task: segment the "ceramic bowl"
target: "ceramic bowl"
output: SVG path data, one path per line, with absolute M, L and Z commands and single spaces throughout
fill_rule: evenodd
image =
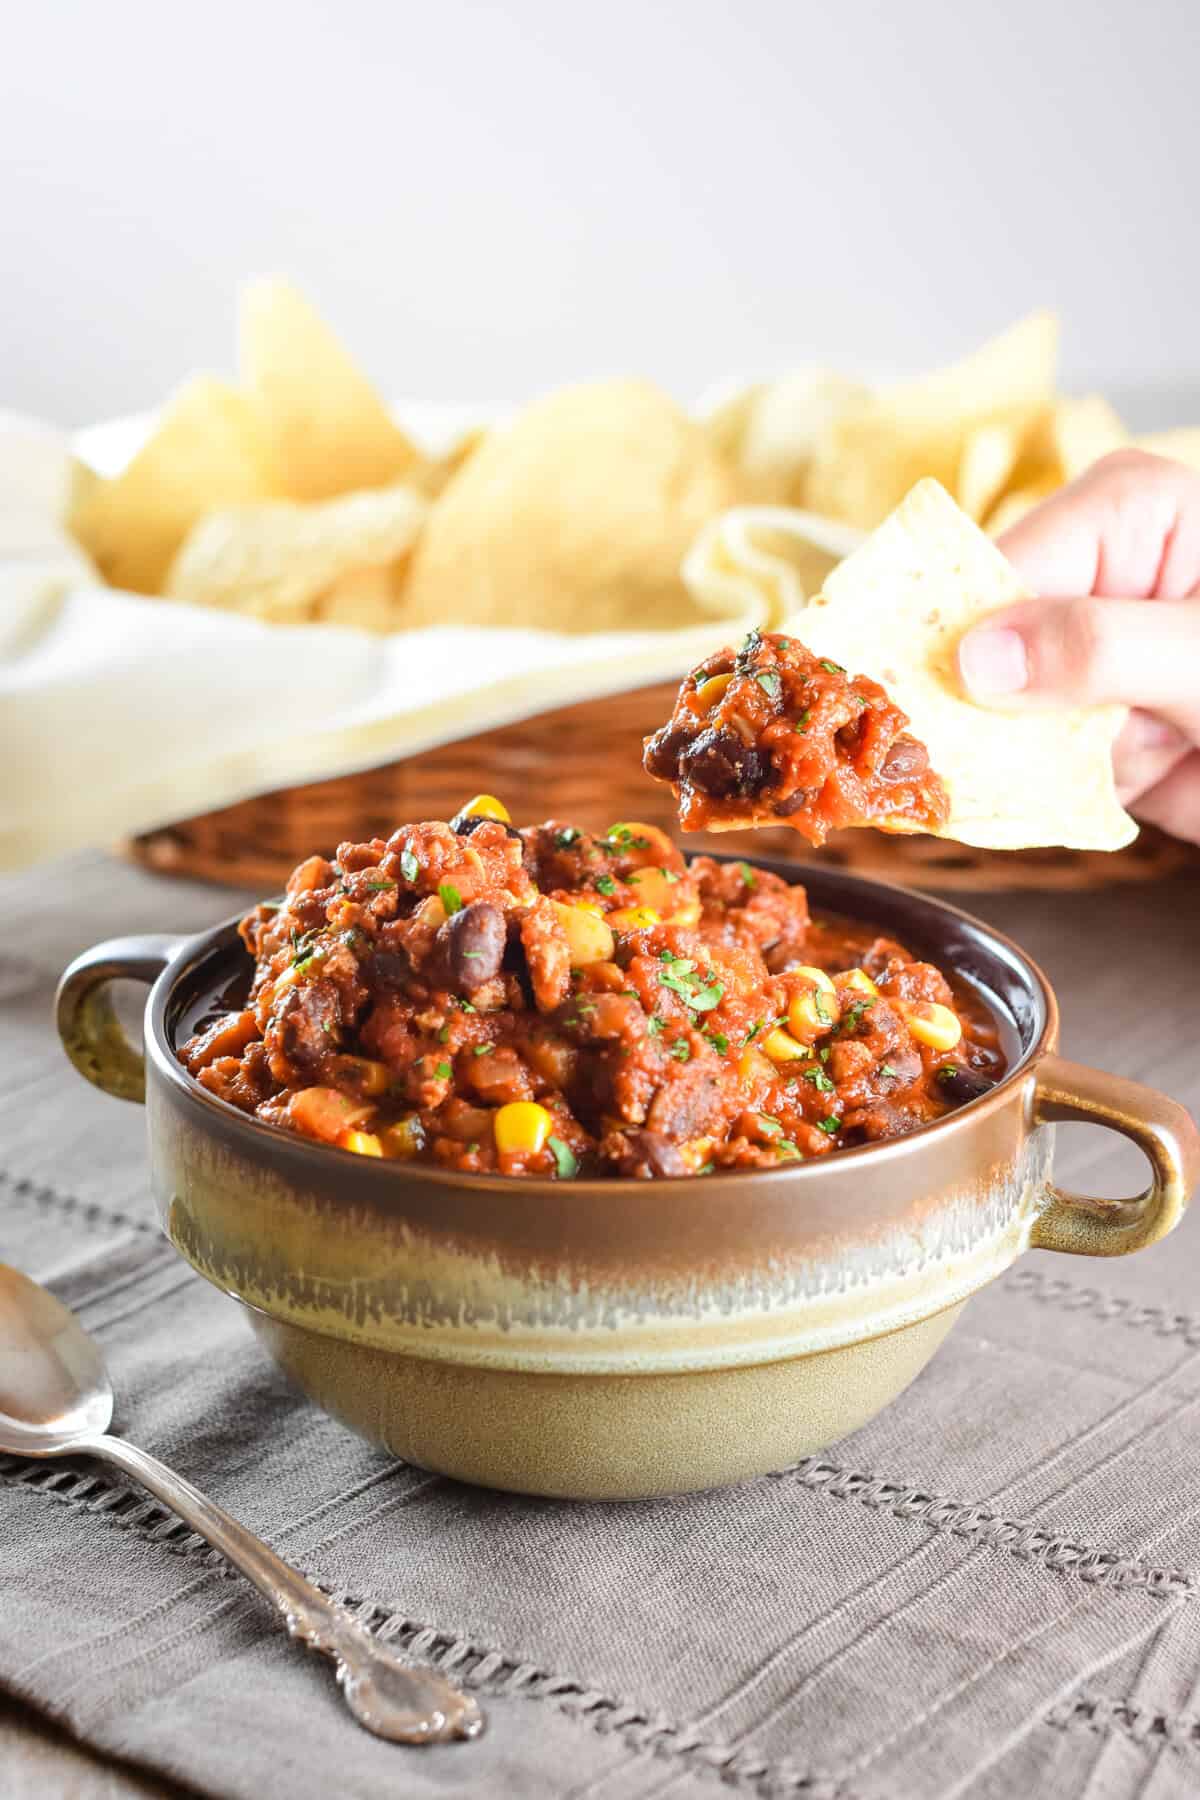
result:
M 184 1258 L 241 1306 L 267 1349 L 319 1405 L 406 1460 L 473 1483 L 562 1497 L 627 1498 L 710 1487 L 785 1466 L 861 1426 L 908 1385 L 939 1346 L 967 1299 L 1031 1246 L 1096 1256 L 1130 1253 L 1161 1238 L 1177 1224 L 1200 1167 L 1200 1134 L 1183 1108 L 1157 1091 L 1059 1058 L 1057 1002 L 1043 973 L 1013 944 L 970 916 L 926 897 L 828 869 L 804 874 L 813 909 L 868 921 L 976 986 L 1000 1024 L 1012 1057 L 1007 1077 L 986 1095 L 911 1135 L 798 1165 L 655 1182 L 505 1178 L 360 1157 L 268 1127 L 207 1093 L 174 1055 L 201 1003 L 249 968 L 233 922 L 195 938 L 134 938 L 102 944 L 73 962 L 59 988 L 58 1023 L 69 1057 L 87 1078 L 114 1095 L 146 1102 L 153 1187 L 164 1229 Z M 1152 1175 L 1145 1194 L 1120 1202 L 1060 1192 L 1051 1180 L 1055 1120 L 1086 1120 L 1128 1136 L 1145 1151 Z M 142 1055 L 124 1038 L 112 1006 L 111 983 L 130 978 L 150 983 Z

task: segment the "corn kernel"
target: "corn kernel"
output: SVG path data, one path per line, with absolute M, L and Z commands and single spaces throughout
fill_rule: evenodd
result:
M 962 1036 L 961 1022 L 951 1009 L 938 1002 L 923 1003 L 909 1012 L 906 1021 L 911 1036 L 921 1043 L 940 1052 L 948 1051 L 956 1047 Z
M 831 995 L 835 994 L 835 983 L 825 971 L 815 966 L 801 965 L 788 971 L 790 974 L 808 981 L 823 992 Z
M 612 930 L 605 918 L 589 908 L 551 900 L 554 911 L 567 939 L 571 966 L 577 968 L 587 967 L 595 963 L 611 960 L 615 946 Z
M 373 1059 L 347 1054 L 336 1057 L 330 1066 L 338 1081 L 338 1085 L 344 1089 L 348 1086 L 354 1097 L 378 1097 L 387 1091 L 391 1084 L 391 1070 L 385 1063 Z
M 802 966 L 788 973 L 802 978 L 811 985 L 791 996 L 787 1011 L 788 1023 L 793 1035 L 803 1041 L 808 1042 L 833 1028 L 840 1018 L 840 1010 L 833 983 L 825 972 L 813 966 Z
M 624 930 L 636 930 L 647 929 L 662 922 L 658 910 L 646 905 L 637 905 L 632 907 L 617 909 L 608 915 L 608 921 L 611 926 Z
M 776 1078 L 774 1066 L 761 1052 L 751 1046 L 742 1051 L 737 1064 L 739 1078 L 745 1083 L 752 1084 L 758 1081 L 773 1082 Z
M 553 1118 L 547 1109 L 534 1102 L 520 1101 L 506 1104 L 497 1110 L 492 1120 L 494 1140 L 498 1151 L 507 1153 L 537 1152 L 543 1149 L 553 1127 Z
M 399 1120 L 379 1133 L 379 1139 L 384 1153 L 388 1158 L 409 1159 L 415 1156 L 425 1144 L 425 1134 L 419 1116 L 414 1114 Z
M 342 1147 L 355 1153 L 373 1157 L 382 1157 L 383 1149 L 380 1139 L 377 1135 L 357 1130 L 348 1131 L 342 1141 Z
M 810 1052 L 807 1044 L 798 1040 L 789 1032 L 781 1028 L 775 1028 L 763 1039 L 761 1047 L 764 1055 L 774 1063 L 782 1063 L 810 1056 Z
M 669 914 L 669 922 L 683 928 L 691 928 L 700 922 L 702 909 L 700 900 L 696 898 L 685 902 Z
M 879 994 L 879 989 L 873 980 L 861 968 L 853 968 L 837 977 L 842 986 L 849 986 L 872 998 L 877 998 Z
M 510 824 L 511 818 L 507 808 L 497 797 L 487 794 L 478 794 L 460 810 L 466 817 L 479 817 Z
M 732 672 L 711 675 L 695 689 L 695 697 L 702 707 L 709 711 L 719 701 L 732 680 Z

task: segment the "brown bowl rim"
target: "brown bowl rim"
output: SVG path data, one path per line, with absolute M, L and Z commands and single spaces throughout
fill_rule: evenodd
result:
M 932 1140 L 972 1129 L 974 1121 L 1008 1103 L 1013 1089 L 1026 1080 L 1032 1067 L 1057 1041 L 1059 1013 L 1054 989 L 1039 964 L 1012 939 L 964 909 L 913 888 L 838 869 L 815 868 L 764 857 L 755 865 L 790 878 L 799 873 L 798 886 L 846 890 L 853 899 L 879 892 L 912 904 L 920 913 L 953 920 L 985 939 L 989 951 L 999 950 L 1025 979 L 1041 1009 L 1033 1037 L 995 1088 L 951 1113 L 883 1143 L 860 1145 L 825 1157 L 786 1163 L 775 1169 L 724 1170 L 720 1175 L 662 1178 L 673 1193 L 687 1182 L 720 1182 L 723 1189 L 755 1193 L 784 1184 L 833 1178 L 839 1168 L 853 1169 L 867 1156 L 873 1168 L 917 1152 Z M 203 933 L 188 937 L 154 984 L 146 1008 L 145 1052 L 149 1061 L 186 1104 L 210 1115 L 216 1130 L 286 1166 L 352 1169 L 361 1182 L 395 1184 L 397 1169 L 392 1161 L 366 1158 L 337 1146 L 317 1144 L 249 1115 L 201 1087 L 178 1060 L 168 1039 L 167 1013 L 183 981 L 202 962 L 225 948 L 222 939 L 234 940 L 244 909 Z M 658 1183 L 622 1176 L 561 1179 L 449 1170 L 434 1164 L 406 1161 L 400 1165 L 406 1179 L 512 1200 L 570 1193 L 590 1197 L 651 1192 Z M 960 970 L 950 971 L 980 989 L 993 1014 L 1001 1004 L 998 997 Z M 746 860 L 731 853 L 705 852 L 721 862 Z M 853 906 L 845 914 L 874 924 L 869 908 L 860 915 Z M 837 912 L 822 900 L 816 910 Z

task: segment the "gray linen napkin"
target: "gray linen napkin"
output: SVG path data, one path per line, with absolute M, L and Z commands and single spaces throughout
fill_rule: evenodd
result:
M 413 1753 L 371 1740 L 344 1713 L 325 1664 L 288 1643 L 249 1588 L 149 1499 L 97 1467 L 0 1463 L 0 1684 L 95 1747 L 221 1796 L 488 1794 L 630 1800 L 737 1792 L 845 1800 L 1056 1795 L 1165 1800 L 1200 1788 L 1195 1540 L 1200 1488 L 1192 1442 L 1200 1391 L 1197 1222 L 1145 1256 L 1105 1265 L 1035 1255 L 974 1302 L 929 1370 L 900 1402 L 854 1437 L 776 1476 L 712 1495 L 623 1506 L 579 1506 L 476 1491 L 402 1465 L 355 1439 L 288 1389 L 224 1298 L 188 1272 L 152 1226 L 139 1113 L 87 1090 L 61 1060 L 47 1017 L 52 980 L 72 952 L 103 934 L 206 923 L 235 909 L 239 896 L 156 880 L 101 858 L 8 883 L 8 916 L 26 921 L 0 965 L 0 1255 L 50 1283 L 102 1342 L 120 1392 L 119 1427 L 189 1475 L 389 1636 L 455 1672 L 485 1696 L 491 1730 L 481 1742 Z M 1176 1062 L 1189 1033 L 1178 1007 L 1178 974 L 1191 957 L 1187 890 L 1072 896 L 1069 937 L 1053 899 L 991 899 L 981 909 L 1021 937 L 1059 980 L 1077 1049 L 1197 1099 L 1197 1068 Z M 1086 1133 L 1073 1170 L 1096 1177 L 1100 1133 Z M 1151 911 L 1151 943 L 1135 950 L 1127 932 Z

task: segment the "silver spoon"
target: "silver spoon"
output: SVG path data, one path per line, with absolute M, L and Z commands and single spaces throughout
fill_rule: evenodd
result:
M 99 1348 L 71 1313 L 40 1285 L 0 1262 L 0 1451 L 37 1458 L 84 1454 L 104 1459 L 134 1478 L 224 1556 L 281 1612 L 290 1634 L 332 1658 L 345 1699 L 358 1722 L 380 1737 L 413 1745 L 478 1736 L 485 1722 L 477 1703 L 432 1670 L 408 1664 L 253 1535 L 181 1477 L 143 1451 L 107 1433 L 113 1414 L 113 1391 Z

